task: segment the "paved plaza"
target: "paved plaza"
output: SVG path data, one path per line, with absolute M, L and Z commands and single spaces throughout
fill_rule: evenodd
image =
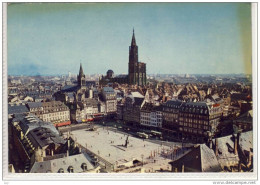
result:
M 81 145 L 92 151 L 111 163 L 117 165 L 115 166 L 120 166 L 120 164 L 125 164 L 128 162 L 130 163 L 136 160 L 146 163 L 149 163 L 145 166 L 157 166 L 161 168 L 166 166 L 166 164 L 168 168 L 168 162 L 172 160 L 170 158 L 166 158 L 163 154 L 167 153 L 170 149 L 170 147 L 154 143 L 138 138 L 133 137 L 126 134 L 120 133 L 115 130 L 113 131 L 106 128 L 101 127 L 94 131 L 78 130 L 70 132 L 75 139 L 76 137 L 77 142 Z M 126 142 L 128 136 L 128 142 L 127 147 L 124 146 Z

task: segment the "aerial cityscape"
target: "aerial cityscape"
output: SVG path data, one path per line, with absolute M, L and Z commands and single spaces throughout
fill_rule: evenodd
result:
M 210 36 L 212 40 L 207 51 L 199 45 L 192 51 L 184 43 L 178 46 L 187 52 L 176 53 L 176 58 L 170 58 L 176 47 L 168 48 L 170 44 L 163 39 L 172 36 L 166 31 L 153 35 L 153 30 L 145 36 L 146 26 L 139 26 L 149 19 L 144 17 L 152 12 L 155 20 L 154 25 L 147 25 L 149 30 L 156 26 L 157 17 L 161 16 L 160 8 L 166 11 L 179 9 L 192 7 L 205 10 L 204 14 L 209 10 L 215 11 L 206 19 L 220 18 L 227 12 L 226 16 L 233 16 L 232 11 L 238 12 L 241 25 L 250 25 L 250 3 L 202 3 L 198 6 L 169 3 L 158 5 L 151 3 L 138 5 L 134 3 L 127 5 L 120 3 L 102 5 L 74 4 L 70 5 L 41 3 L 23 4 L 25 3 L 9 5 L 8 24 L 8 70 L 8 172 L 13 173 L 174 173 L 197 172 L 254 172 L 253 159 L 254 154 L 253 143 L 253 109 L 251 52 L 248 31 L 240 33 L 246 39 L 239 40 L 233 28 L 234 24 L 221 25 L 217 23 L 218 31 L 222 32 L 225 26 L 230 27 L 224 31 L 227 35 Z M 99 35 L 100 29 L 106 32 L 106 19 L 110 19 L 113 15 L 121 15 L 122 10 L 129 22 L 127 34 L 110 34 Z M 90 25 L 91 29 L 82 38 L 73 32 L 78 28 L 65 29 L 72 17 L 62 17 L 68 14 L 78 20 Z M 108 16 L 101 21 L 97 19 L 89 22 L 92 17 L 81 17 L 85 11 L 95 17 L 97 12 L 102 11 L 101 16 Z M 156 41 L 157 37 L 165 41 L 165 46 L 156 47 L 148 45 Z M 43 29 L 49 29 L 55 32 L 55 28 L 67 31 L 41 35 Z M 130 11 L 135 8 L 140 9 L 131 16 L 138 15 L 139 20 L 127 18 Z M 240 41 L 240 46 L 235 46 L 227 52 L 225 47 Z M 67 46 L 70 35 L 78 41 Z M 81 55 L 71 62 L 67 55 Z M 68 22 L 55 23 L 55 19 L 61 17 Z M 113 57 L 107 48 L 112 48 L 118 56 Z M 190 38 L 194 35 L 183 31 L 184 37 Z M 91 61 L 84 59 L 95 56 L 100 59 Z M 42 41 L 37 43 L 35 36 L 37 32 Z M 42 21 L 43 26 L 35 27 L 37 21 Z M 55 50 L 51 49 L 57 43 L 61 46 Z M 195 62 L 203 57 L 206 63 Z M 160 56 L 162 60 L 154 61 L 156 55 Z M 109 16 L 110 9 L 118 12 Z M 23 37 L 32 39 L 27 42 L 23 42 Z M 59 55 L 61 59 L 58 63 L 54 61 Z M 101 40 L 104 40 L 103 45 L 95 44 Z M 116 43 L 120 40 L 121 45 L 116 49 Z M 108 32 L 114 29 L 119 32 L 118 28 L 109 28 Z M 96 29 L 98 36 L 92 37 Z M 176 60 L 182 60 L 184 66 Z M 179 19 L 186 19 L 183 14 Z M 21 34 L 14 27 L 20 28 Z M 32 15 L 36 12 L 39 17 Z M 94 26 L 103 24 L 98 28 Z M 61 9 L 67 10 L 66 14 Z M 24 28 L 24 23 L 29 26 Z M 53 19 L 49 19 L 50 13 Z M 120 24 L 126 24 L 126 20 Z M 172 31 L 179 35 L 178 31 Z M 149 35 L 149 41 L 145 41 Z M 106 57 L 101 63 L 102 57 Z M 54 60 L 49 59 L 52 55 Z M 169 29 L 169 25 L 164 28 Z M 151 53 L 147 52 L 151 48 Z

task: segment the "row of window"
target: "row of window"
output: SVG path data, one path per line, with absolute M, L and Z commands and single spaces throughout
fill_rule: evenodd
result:
M 204 132 L 202 130 L 198 130 L 189 128 L 180 128 L 180 132 L 181 131 L 197 134 L 201 134 Z
M 180 113 L 179 116 L 180 117 L 196 118 L 201 119 L 207 119 L 208 117 L 209 116 L 204 116 L 196 114 L 181 113 Z
M 68 110 L 68 107 L 54 108 L 56 109 L 51 108 L 47 107 L 49 108 L 45 107 L 39 107 L 37 108 L 31 108 L 30 111 L 32 112 L 42 110 L 45 114 L 45 112 L 56 111 L 63 111 Z
M 178 113 L 179 111 L 175 109 L 166 108 L 163 108 L 163 111 L 171 112 L 175 113 L 173 112 Z
M 50 122 L 60 120 L 65 120 L 63 121 L 71 119 L 70 118 L 70 116 L 61 116 L 59 117 L 45 118 L 43 118 L 43 121 L 45 121 L 49 122 L 50 120 Z
M 144 121 L 142 119 L 140 123 L 143 125 L 151 126 L 160 127 L 162 126 L 161 122 L 156 122 Z
M 164 115 L 163 113 L 164 117 L 169 117 L 178 118 L 178 114 L 174 114 L 164 113 Z
M 64 116 L 69 115 L 69 111 L 65 112 L 61 112 L 55 113 L 45 114 L 44 113 L 43 118 L 48 117 L 62 116 L 66 115 Z
M 182 123 L 178 124 L 181 126 L 184 126 L 192 128 L 196 128 L 200 129 L 209 130 L 210 127 L 208 126 L 203 125 L 205 126 L 201 125 L 193 124 Z
M 208 120 L 203 120 L 193 119 L 183 118 L 185 119 L 181 118 L 179 120 L 180 122 L 195 123 L 201 124 L 208 125 L 209 121 L 208 123 Z

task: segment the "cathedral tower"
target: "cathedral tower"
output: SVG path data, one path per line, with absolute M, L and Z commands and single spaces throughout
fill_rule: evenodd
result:
M 138 47 L 136 44 L 135 35 L 133 29 L 133 34 L 131 44 L 131 46 L 129 46 L 129 65 L 128 78 L 129 84 L 134 85 L 146 85 L 146 64 L 138 61 Z
M 131 46 L 129 46 L 129 84 L 136 84 L 136 83 L 137 73 L 136 75 L 138 68 L 138 46 L 136 44 L 135 36 L 134 31 L 133 29 L 133 34 L 132 39 Z
M 80 66 L 79 75 L 77 75 L 78 85 L 78 86 L 83 87 L 84 87 L 86 86 L 86 82 L 85 75 L 82 68 L 82 64 L 80 64 Z

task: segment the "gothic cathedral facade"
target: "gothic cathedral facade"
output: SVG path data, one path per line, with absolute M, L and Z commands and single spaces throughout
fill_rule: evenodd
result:
M 107 75 L 111 73 L 109 73 L 105 76 L 100 79 L 99 84 L 104 85 L 108 84 L 106 83 L 111 83 L 116 82 L 122 84 L 128 83 L 130 85 L 135 85 L 142 86 L 146 85 L 146 79 L 147 81 L 146 74 L 146 64 L 138 61 L 138 47 L 136 44 L 135 35 L 133 29 L 133 34 L 131 44 L 131 46 L 129 46 L 129 56 L 128 71 L 128 75 L 121 75 L 114 77 L 110 76 L 112 75 Z M 108 72 L 112 71 L 112 72 L 114 71 L 110 70 Z
M 128 76 L 128 80 L 130 85 L 146 85 L 146 64 L 138 61 L 138 47 L 136 44 L 135 35 L 133 29 L 133 34 L 132 39 L 131 46 L 129 46 L 129 57 Z

